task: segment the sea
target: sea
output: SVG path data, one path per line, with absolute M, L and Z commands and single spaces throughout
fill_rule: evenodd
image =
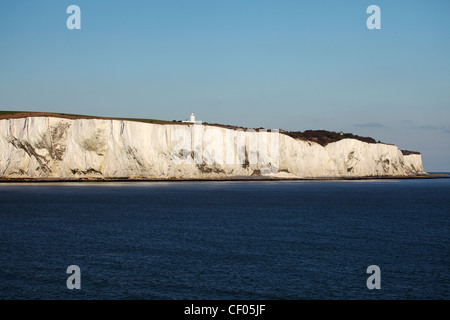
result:
M 324 181 L 123 182 L 31 183 L 0 183 L 0 300 L 70 300 L 74 299 L 115 300 L 324 300 L 369 300 L 450 299 L 450 179 L 382 179 L 374 180 Z

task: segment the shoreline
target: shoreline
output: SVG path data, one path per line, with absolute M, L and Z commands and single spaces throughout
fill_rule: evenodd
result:
M 119 178 L 77 178 L 73 179 L 51 178 L 0 178 L 0 184 L 17 183 L 82 183 L 91 182 L 96 183 L 100 182 L 104 183 L 119 182 L 197 182 L 242 181 L 254 182 L 257 181 L 334 181 L 371 180 L 396 180 L 433 179 L 450 179 L 450 173 L 432 173 L 430 174 L 407 176 L 374 176 L 352 177 L 325 177 L 303 178 L 262 177 L 238 177 L 210 178 L 193 178 L 167 179 L 145 178 L 129 178 L 125 177 Z

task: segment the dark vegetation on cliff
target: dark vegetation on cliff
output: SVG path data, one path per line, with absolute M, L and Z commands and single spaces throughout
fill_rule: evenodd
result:
M 285 131 L 281 132 L 295 139 L 307 141 L 312 141 L 317 143 L 323 146 L 325 146 L 330 143 L 338 141 L 344 139 L 354 139 L 369 143 L 381 143 L 381 142 L 369 137 L 364 137 L 352 134 L 352 133 L 335 132 L 323 130 L 308 130 L 301 132 Z
M 405 150 L 401 150 L 402 154 L 405 155 L 412 155 L 414 154 L 419 155 L 422 153 L 415 151 Z

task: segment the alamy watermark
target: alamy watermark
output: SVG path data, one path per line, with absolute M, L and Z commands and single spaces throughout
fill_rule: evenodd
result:
M 366 25 L 369 30 L 377 29 L 381 29 L 381 10 L 379 6 L 375 5 L 371 5 L 367 8 L 366 13 L 372 15 L 367 18 Z
M 379 266 L 375 265 L 371 265 L 367 267 L 366 273 L 371 275 L 366 279 L 366 285 L 369 290 L 377 289 L 377 290 L 381 289 L 381 271 Z M 71 275 L 66 279 L 66 284 L 67 288 L 71 290 L 76 289 L 81 289 L 81 271 L 79 266 L 75 265 L 71 265 L 67 268 L 66 273 Z
M 75 5 L 69 5 L 71 6 L 67 7 L 66 13 L 71 15 L 67 18 L 66 25 L 69 30 L 77 29 L 81 29 L 81 10 L 79 6 Z
M 71 265 L 67 268 L 66 273 L 68 274 L 72 274 L 67 278 L 66 283 L 67 288 L 71 290 L 76 289 L 81 289 L 81 271 L 78 265 Z
M 375 265 L 371 265 L 367 268 L 366 272 L 367 274 L 371 274 L 368 278 L 366 282 L 366 285 L 369 290 L 377 289 L 381 289 L 381 271 L 379 266 Z
M 80 30 L 81 28 L 81 10 L 79 6 L 75 5 L 71 5 L 67 8 L 66 13 L 71 15 L 67 18 L 66 25 L 69 30 L 75 30 L 73 29 Z M 381 29 L 381 10 L 379 6 L 375 5 L 371 5 L 367 8 L 366 13 L 372 15 L 367 18 L 366 23 L 367 28 L 371 30 L 376 29 Z

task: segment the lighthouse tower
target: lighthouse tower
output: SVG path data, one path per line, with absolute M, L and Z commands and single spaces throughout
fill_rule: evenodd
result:
M 190 118 L 188 121 L 187 119 L 184 121 L 181 122 L 186 123 L 200 124 L 203 122 L 201 121 L 196 121 L 194 113 L 193 112 L 190 116 Z

